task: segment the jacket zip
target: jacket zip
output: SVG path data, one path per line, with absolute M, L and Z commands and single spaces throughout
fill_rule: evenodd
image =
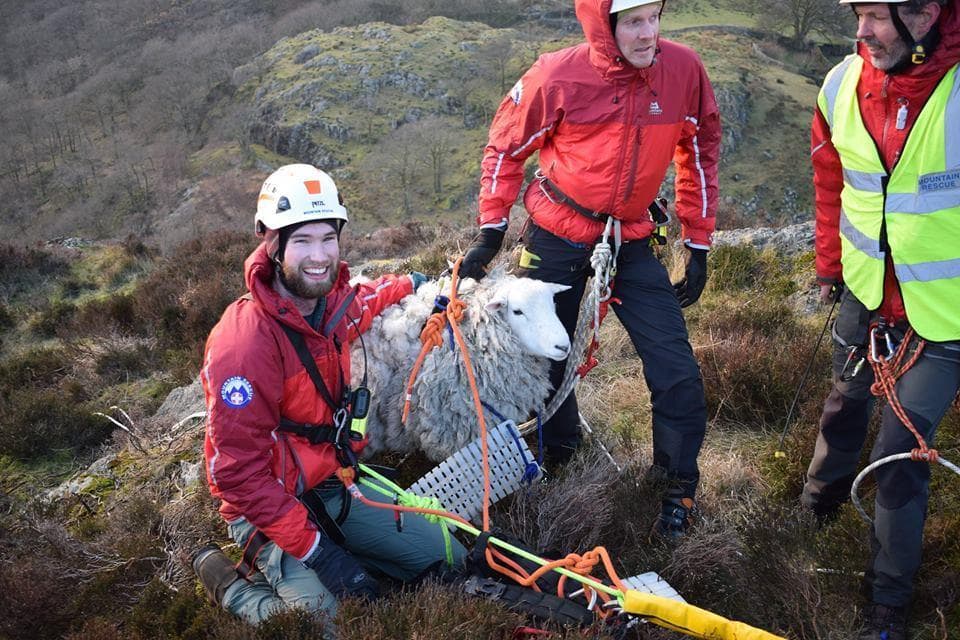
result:
M 628 180 L 624 195 L 623 202 L 626 203 L 629 199 L 631 197 L 636 177 L 636 173 L 640 151 L 642 140 L 642 127 L 638 126 L 637 129 L 636 142 L 636 146 L 632 157 L 628 176 Z
M 881 99 L 883 100 L 884 112 L 884 122 L 880 144 L 877 145 L 880 152 L 880 156 L 881 162 L 889 173 L 892 169 L 886 166 L 886 162 L 882 152 L 883 147 L 886 149 L 890 118 L 890 113 L 887 90 L 889 83 L 890 76 L 886 74 L 881 89 Z
M 606 208 L 606 212 L 611 213 L 614 209 L 614 205 L 619 191 L 618 187 L 622 176 L 622 169 L 628 147 L 630 140 L 630 130 L 633 117 L 634 104 L 636 96 L 634 91 L 636 80 L 636 76 L 634 76 L 629 83 L 627 93 L 627 105 L 626 116 L 624 124 L 624 131 L 618 156 L 617 166 L 618 170 L 615 176 L 608 206 Z

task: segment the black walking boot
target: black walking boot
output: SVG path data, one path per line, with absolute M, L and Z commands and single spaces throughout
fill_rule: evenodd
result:
M 696 507 L 693 498 L 666 496 L 662 502 L 661 512 L 655 521 L 653 527 L 652 534 L 665 539 L 677 539 L 683 537 L 691 525 Z
M 864 626 L 857 640 L 907 640 L 906 612 L 904 607 L 892 607 L 876 603 L 872 603 L 865 611 L 863 616 Z
M 197 550 L 192 557 L 192 566 L 204 587 L 210 601 L 217 606 L 222 606 L 224 596 L 227 590 L 233 583 L 241 578 L 232 560 L 224 554 L 218 545 L 210 543 Z

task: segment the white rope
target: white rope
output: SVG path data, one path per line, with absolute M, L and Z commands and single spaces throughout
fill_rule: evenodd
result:
M 857 476 L 854 481 L 851 488 L 851 500 L 854 506 L 861 516 L 867 523 L 872 525 L 873 521 L 863 508 L 857 494 L 859 485 L 866 475 L 883 465 L 898 460 L 911 460 L 913 455 L 909 452 L 894 454 L 875 461 L 862 470 Z M 940 457 L 936 461 L 946 467 L 958 475 L 960 475 L 960 468 L 944 458 Z M 926 464 L 926 462 L 920 462 Z
M 590 259 L 590 264 L 594 271 L 589 295 L 585 297 L 581 305 L 578 322 L 574 334 L 574 338 L 563 379 L 556 393 L 542 413 L 541 419 L 544 423 L 552 417 L 576 385 L 579 378 L 577 374 L 578 365 L 584 357 L 591 339 L 599 337 L 600 317 L 600 303 L 609 300 L 611 293 L 610 284 L 616 273 L 616 259 L 622 242 L 620 221 L 610 217 L 607 221 L 601 240 L 596 244 Z M 614 236 L 614 243 L 612 247 L 609 241 L 612 232 Z M 588 330 L 587 324 L 592 321 L 592 331 Z M 529 423 L 520 426 L 522 431 Z

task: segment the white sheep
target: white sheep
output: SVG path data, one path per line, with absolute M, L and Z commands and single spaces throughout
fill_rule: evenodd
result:
M 448 329 L 444 334 L 444 345 L 433 350 L 425 359 L 412 391 L 411 411 L 406 425 L 400 423 L 408 378 L 421 348 L 419 335 L 434 306 L 437 294 L 449 295 L 449 280 L 428 282 L 377 318 L 363 337 L 367 353 L 368 385 L 374 395 L 367 426 L 370 442 L 365 453 L 372 454 L 382 450 L 401 451 L 420 449 L 432 460 L 442 460 L 479 436 L 479 428 L 464 363 L 458 348 L 451 349 Z M 553 295 L 570 287 L 509 275 L 497 269 L 477 285 L 473 280 L 462 280 L 460 297 L 468 304 L 460 327 L 468 347 L 482 401 L 519 424 L 534 411 L 541 410 L 551 389 L 548 377 L 550 360 L 564 360 L 570 351 L 570 340 L 556 314 Z M 359 341 L 354 343 L 352 366 L 354 385 L 360 380 L 364 367 Z M 487 414 L 488 426 L 497 423 Z

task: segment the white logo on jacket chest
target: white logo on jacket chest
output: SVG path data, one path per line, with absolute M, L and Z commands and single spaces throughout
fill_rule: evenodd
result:
M 652 101 L 649 106 L 648 114 L 657 116 L 663 113 L 662 109 L 657 101 Z

